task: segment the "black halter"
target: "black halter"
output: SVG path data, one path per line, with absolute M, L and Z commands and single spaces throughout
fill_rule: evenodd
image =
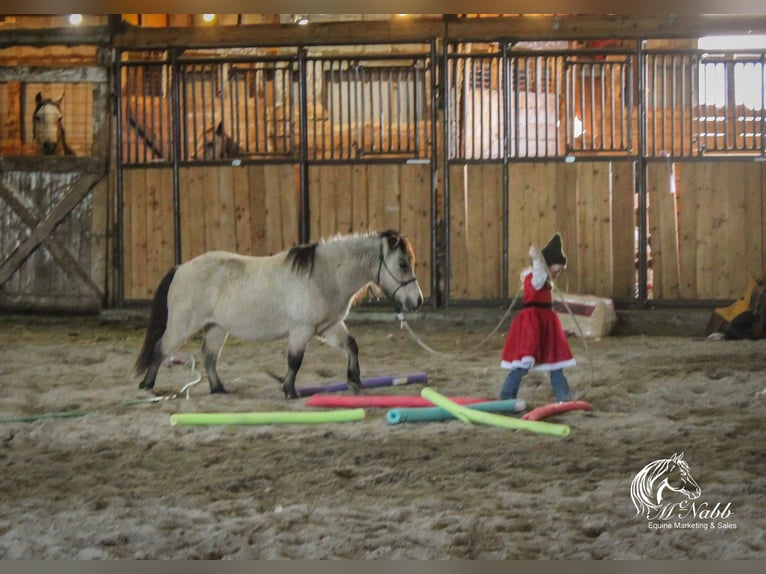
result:
M 385 262 L 383 244 L 386 239 L 383 239 L 380 244 L 379 257 L 379 265 L 376 283 L 382 287 L 380 282 L 381 280 L 381 273 L 384 268 L 398 285 L 394 291 L 391 294 L 385 293 L 389 299 L 395 306 L 397 311 L 401 310 L 401 306 L 394 298 L 394 297 L 398 290 L 416 281 L 415 277 L 405 281 L 403 281 L 395 275 Z

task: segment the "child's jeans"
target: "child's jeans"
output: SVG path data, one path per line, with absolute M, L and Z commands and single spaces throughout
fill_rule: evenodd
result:
M 500 399 L 516 399 L 522 378 L 527 374 L 528 369 L 520 368 L 511 369 L 502 386 L 500 395 Z M 559 369 L 550 371 L 550 379 L 552 390 L 557 401 L 563 402 L 572 400 L 574 393 L 571 392 L 566 378 L 563 373 L 563 369 Z

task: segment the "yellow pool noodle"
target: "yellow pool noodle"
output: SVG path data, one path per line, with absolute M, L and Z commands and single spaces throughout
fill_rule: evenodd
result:
M 179 425 L 257 425 L 280 424 L 314 424 L 338 422 L 349 422 L 365 419 L 365 409 L 359 408 L 357 409 L 345 409 L 317 412 L 261 412 L 239 413 L 178 413 L 170 416 L 170 424 L 174 426 Z
M 505 428 L 529 430 L 534 432 L 564 437 L 569 435 L 571 431 L 570 426 L 539 421 L 529 421 L 518 418 L 470 409 L 456 403 L 429 387 L 424 387 L 421 391 L 422 397 L 445 410 L 463 422 L 483 424 Z

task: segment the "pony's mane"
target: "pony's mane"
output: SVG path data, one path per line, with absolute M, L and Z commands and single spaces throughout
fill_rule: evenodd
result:
M 310 276 L 313 271 L 318 243 L 314 243 L 291 247 L 286 257 L 286 262 L 290 265 L 292 270 L 297 274 L 306 274 Z
M 295 273 L 311 275 L 313 271 L 318 246 L 324 244 L 330 244 L 344 242 L 357 241 L 368 238 L 379 238 L 388 240 L 389 249 L 399 249 L 408 254 L 414 263 L 414 251 L 410 241 L 396 231 L 390 229 L 383 231 L 372 231 L 349 234 L 337 234 L 312 243 L 295 246 L 289 249 L 286 258 L 286 262 Z

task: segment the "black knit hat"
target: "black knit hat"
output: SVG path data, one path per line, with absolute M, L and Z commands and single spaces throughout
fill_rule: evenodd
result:
M 562 238 L 560 233 L 556 232 L 549 242 L 545 246 L 542 250 L 542 253 L 546 263 L 549 267 L 555 264 L 566 266 L 567 260 L 566 255 L 564 252 Z

